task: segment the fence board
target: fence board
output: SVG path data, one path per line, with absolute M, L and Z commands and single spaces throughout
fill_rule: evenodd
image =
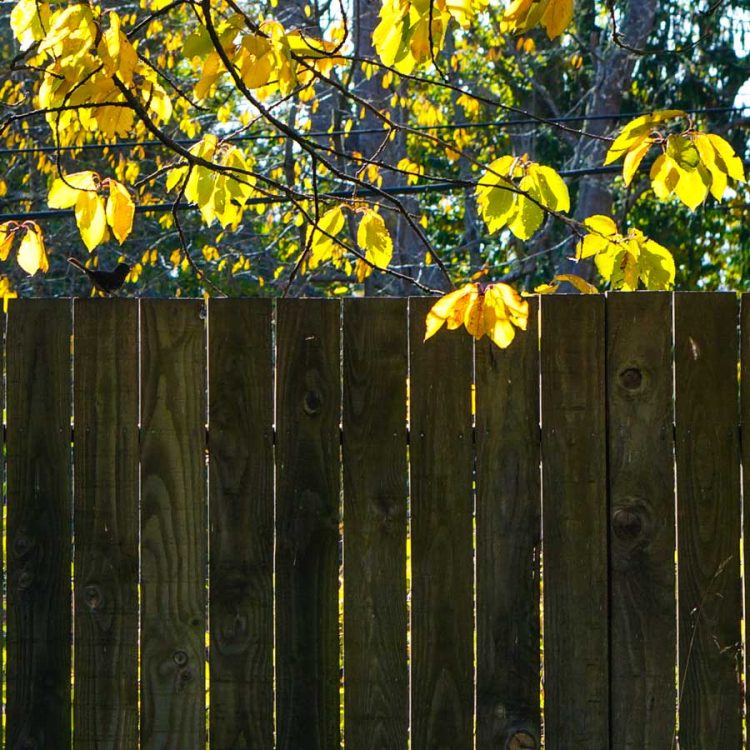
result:
M 138 374 L 138 309 L 136 300 L 79 299 L 75 301 L 74 375 L 75 549 L 75 657 L 74 742 L 76 750 L 130 750 L 138 744 L 137 690 L 138 650 L 138 430 L 139 407 Z
M 611 294 L 607 299 L 607 386 L 610 511 L 611 658 L 612 750 L 661 750 L 672 746 L 675 728 L 675 708 L 676 601 L 674 560 L 675 550 L 675 510 L 673 445 L 672 368 L 672 318 L 671 295 L 664 293 L 637 294 Z
M 339 671 L 338 604 L 340 469 L 340 425 L 341 393 L 339 348 L 340 304 L 324 300 L 279 300 L 277 307 L 277 380 L 276 403 L 277 432 L 276 471 L 276 643 L 277 743 L 279 750 L 328 750 L 339 746 Z
M 503 351 L 488 340 L 477 342 L 475 358 L 476 381 L 477 571 L 477 750 L 494 750 L 507 747 L 541 747 L 540 714 L 540 654 L 539 561 L 541 526 L 538 347 L 537 300 L 531 299 L 527 332 L 518 335 L 509 349 Z
M 545 723 L 547 750 L 599 750 L 609 745 L 608 698 L 608 631 L 606 434 L 604 379 L 604 301 L 601 296 L 551 296 L 541 300 L 541 352 L 543 519 Z
M 71 400 L 70 336 L 71 332 L 70 302 L 65 300 L 13 300 L 9 306 L 7 346 L 7 480 L 8 484 L 7 549 L 8 582 L 6 746 L 10 748 L 61 748 L 70 746 L 71 588 L 71 504 L 70 459 Z
M 209 431 L 210 511 L 210 737 L 212 750 L 270 750 L 273 746 L 273 433 L 272 304 L 270 300 L 212 300 L 209 304 Z
M 410 300 L 410 409 L 412 600 L 412 747 L 422 750 L 469 750 L 473 744 L 473 605 L 472 480 L 473 458 L 471 398 L 473 343 L 464 331 L 441 331 L 432 339 L 423 343 L 425 317 L 434 299 L 414 299 Z
M 675 294 L 675 360 L 678 571 L 679 611 L 680 747 L 690 750 L 711 747 L 740 748 L 742 732 L 740 688 L 741 660 L 740 628 L 741 610 L 739 570 L 740 507 L 737 393 L 737 300 L 735 294 L 681 293 Z
M 345 745 L 363 750 L 407 750 L 408 706 L 406 579 L 406 505 L 408 490 L 406 430 L 407 330 L 407 300 L 345 300 L 344 305 L 344 388 L 343 411 L 344 540 L 344 569 Z
M 744 582 L 745 616 L 750 610 L 750 295 L 743 294 L 741 298 L 740 328 L 741 336 L 740 346 L 741 354 L 741 437 L 743 472 L 743 510 L 744 532 L 743 538 L 744 546 Z M 748 653 L 747 636 L 748 631 L 747 622 L 745 622 L 744 634 L 745 638 L 745 674 L 750 673 L 750 653 Z M 750 691 L 746 686 L 744 691 L 745 699 L 745 717 L 750 716 Z
M 141 305 L 141 576 L 142 613 L 141 670 L 141 743 L 144 750 L 162 748 L 189 750 L 205 748 L 205 711 L 204 674 L 206 611 L 205 575 L 206 571 L 205 442 L 205 337 L 202 301 L 142 300 Z

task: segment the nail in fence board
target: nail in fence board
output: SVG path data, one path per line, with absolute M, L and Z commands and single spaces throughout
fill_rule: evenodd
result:
M 679 684 L 681 690 L 679 712 L 680 746 L 686 750 L 714 747 L 739 749 L 742 735 L 740 683 L 742 659 L 740 637 L 741 608 L 739 550 L 740 528 L 740 507 L 737 382 L 738 374 L 737 299 L 734 293 L 676 293 L 675 298 L 675 357 L 678 574 L 679 600 Z
M 510 347 L 504 351 L 486 339 L 476 343 L 475 364 L 476 371 L 477 577 L 477 750 L 494 750 L 507 747 L 540 748 L 540 655 L 539 562 L 541 523 L 539 413 L 538 300 L 530 298 L 528 331 L 518 333 Z
M 473 457 L 471 400 L 473 341 L 464 331 L 442 331 L 424 343 L 425 317 L 435 299 L 411 299 L 410 306 L 410 408 L 412 600 L 411 662 L 412 674 L 412 747 L 422 750 L 469 750 L 473 745 L 473 552 L 472 529 L 473 497 L 472 483 Z
M 541 299 L 541 355 L 543 504 L 543 543 L 545 718 L 546 748 L 550 750 L 601 750 L 609 745 L 608 664 L 606 431 L 604 379 L 604 297 L 559 295 Z
M 136 300 L 77 299 L 74 303 L 74 431 L 75 639 L 74 747 L 78 750 L 130 750 L 138 745 L 137 689 L 138 649 L 138 426 L 139 410 L 138 367 L 138 309 Z
M 206 555 L 205 438 L 206 407 L 204 306 L 201 301 L 143 300 L 141 304 L 141 574 L 142 631 L 141 654 L 141 746 L 145 749 L 203 750 L 205 746 L 205 705 Z
M 344 300 L 343 332 L 344 380 L 343 417 L 344 531 L 344 571 L 345 745 L 363 750 L 406 750 L 408 729 L 407 617 L 406 604 L 406 508 L 408 489 L 406 430 L 407 337 L 407 300 L 384 299 Z
M 70 746 L 71 716 L 70 678 L 71 664 L 71 487 L 70 464 L 71 402 L 71 321 L 69 300 L 13 300 L 9 306 L 7 348 L 7 459 L 8 463 L 7 570 L 8 580 L 6 746 L 10 748 L 62 748 Z
M 610 516 L 611 659 L 612 750 L 661 750 L 673 746 L 676 695 L 674 675 L 676 646 L 675 553 L 675 518 L 672 384 L 672 295 L 667 293 L 612 294 L 607 297 L 607 386 Z
M 273 742 L 273 453 L 272 300 L 210 300 L 208 321 L 209 363 L 210 621 L 210 742 L 212 750 L 272 750 Z
M 339 670 L 338 606 L 340 470 L 340 304 L 332 300 L 282 300 L 277 303 L 277 369 L 276 408 L 277 430 L 276 469 L 276 646 L 277 744 L 278 750 L 328 750 L 339 746 Z

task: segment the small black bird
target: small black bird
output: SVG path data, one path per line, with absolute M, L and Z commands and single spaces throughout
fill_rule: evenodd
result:
M 68 262 L 87 275 L 95 288 L 105 294 L 111 294 L 118 290 L 123 284 L 130 270 L 130 266 L 124 263 L 119 263 L 114 270 L 109 271 L 101 270 L 94 270 L 87 268 L 76 258 L 68 257 Z

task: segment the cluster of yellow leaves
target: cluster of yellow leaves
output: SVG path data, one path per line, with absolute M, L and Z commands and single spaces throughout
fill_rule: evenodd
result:
M 514 340 L 516 327 L 526 331 L 528 316 L 528 302 L 522 299 L 512 287 L 503 283 L 496 283 L 482 287 L 477 283 L 469 283 L 439 299 L 427 315 L 426 322 L 425 340 L 430 339 L 445 323 L 448 329 L 455 329 L 463 325 L 472 336 L 479 341 L 486 334 L 498 347 L 505 348 Z
M 49 265 L 42 232 L 39 226 L 34 221 L 26 221 L 20 224 L 14 221 L 8 221 L 0 225 L 0 261 L 6 261 L 16 240 L 20 235 L 21 239 L 17 252 L 17 262 L 26 272 L 32 275 L 39 269 L 46 274 Z M 0 287 L 0 293 L 6 298 L 9 287 Z
M 380 21 L 373 33 L 373 43 L 382 62 L 404 73 L 411 73 L 417 65 L 431 60 L 434 54 L 442 48 L 448 24 L 452 18 L 463 28 L 468 28 L 477 13 L 487 5 L 487 0 L 384 0 L 379 15 Z
M 248 32 L 244 17 L 238 13 L 220 22 L 216 29 L 221 45 L 221 52 L 232 65 L 246 87 L 252 90 L 261 90 L 258 95 L 262 98 L 277 90 L 285 97 L 298 87 L 308 85 L 314 80 L 315 71 L 325 74 L 344 61 L 337 53 L 339 48 L 338 42 L 312 38 L 298 31 L 287 32 L 279 22 L 270 20 L 262 22 L 256 32 Z M 187 38 L 184 49 L 185 56 L 202 69 L 202 75 L 193 90 L 197 100 L 204 100 L 213 90 L 221 76 L 227 72 L 222 55 L 215 47 L 206 28 L 201 26 Z
M 375 268 L 385 270 L 391 261 L 393 253 L 393 241 L 383 218 L 376 209 L 367 207 L 356 211 L 362 214 L 357 231 L 357 243 L 363 257 L 358 257 L 354 269 L 357 280 L 361 282 L 370 275 Z M 336 238 L 343 229 L 346 223 L 342 206 L 336 206 L 325 213 L 319 218 L 316 224 L 308 228 L 306 242 L 309 252 L 306 268 L 313 269 L 325 262 L 331 261 L 334 265 L 341 266 L 344 256 L 345 245 Z
M 504 156 L 492 162 L 478 184 L 476 190 L 477 204 L 490 232 L 494 232 L 506 226 L 520 239 L 527 240 L 536 232 L 543 222 L 545 209 L 558 212 L 567 212 L 570 208 L 570 199 L 567 186 L 554 169 L 529 161 L 525 154 L 521 157 Z
M 560 35 L 570 23 L 573 16 L 574 0 L 514 0 L 503 15 L 503 20 L 507 28 L 512 32 L 525 33 L 539 25 L 543 26 L 546 30 L 548 37 L 552 39 Z
M 124 87 L 141 102 L 144 109 L 156 123 L 168 122 L 172 113 L 172 104 L 153 69 L 140 61 L 136 49 L 122 30 L 120 16 L 112 10 L 107 15 L 109 24 L 106 30 L 100 7 L 82 3 L 69 4 L 53 9 L 51 4 L 38 0 L 19 0 L 11 13 L 11 26 L 17 39 L 24 46 L 39 42 L 32 64 L 44 69 L 43 78 L 37 98 L 39 108 L 81 107 L 47 113 L 47 119 L 62 144 L 73 143 L 81 132 L 98 131 L 110 138 L 127 135 L 133 127 L 135 115 L 119 87 Z
M 657 131 L 657 127 L 666 121 L 679 117 L 687 117 L 686 113 L 680 110 L 663 110 L 639 117 L 627 124 L 615 140 L 607 153 L 605 165 L 624 157 L 623 176 L 626 185 L 630 184 L 645 155 L 657 143 L 663 150 L 651 166 L 650 177 L 653 191 L 660 200 L 667 200 L 674 192 L 680 201 L 693 210 L 705 200 L 709 191 L 717 200 L 721 200 L 731 179 L 741 183 L 745 181 L 743 164 L 728 142 L 718 135 L 699 132 L 691 129 L 684 132 L 665 135 Z
M 583 221 L 589 232 L 578 244 L 576 250 L 576 259 L 583 259 L 593 257 L 600 274 L 610 285 L 613 290 L 636 291 L 641 281 L 647 290 L 666 290 L 673 286 L 675 275 L 675 266 L 672 254 L 665 248 L 647 237 L 639 230 L 632 228 L 627 235 L 620 234 L 614 221 L 609 217 L 601 215 L 594 215 Z
M 191 153 L 205 161 L 217 165 L 217 169 L 199 164 L 177 167 L 171 170 L 167 178 L 166 186 L 169 191 L 173 190 L 187 178 L 184 188 L 185 199 L 198 206 L 204 221 L 209 226 L 216 218 L 223 227 L 230 225 L 236 226 L 241 220 L 246 202 L 253 194 L 254 178 L 252 174 L 252 160 L 244 155 L 238 147 L 228 144 L 220 144 L 215 134 L 208 134 L 190 149 Z
M 122 244 L 132 231 L 135 206 L 128 190 L 123 184 L 112 179 L 101 180 L 99 175 L 92 171 L 83 171 L 66 175 L 55 179 L 49 193 L 48 204 L 51 208 L 64 209 L 74 207 L 76 222 L 85 245 L 91 251 L 100 244 L 108 240 L 110 228 L 117 241 Z M 107 195 L 106 200 L 100 191 L 106 191 Z

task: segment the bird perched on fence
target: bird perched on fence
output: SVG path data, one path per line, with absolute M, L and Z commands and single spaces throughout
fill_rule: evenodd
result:
M 96 289 L 105 294 L 111 294 L 118 290 L 123 284 L 130 270 L 130 266 L 121 262 L 111 271 L 88 269 L 77 259 L 73 257 L 68 257 L 68 262 L 81 271 L 86 274 Z

